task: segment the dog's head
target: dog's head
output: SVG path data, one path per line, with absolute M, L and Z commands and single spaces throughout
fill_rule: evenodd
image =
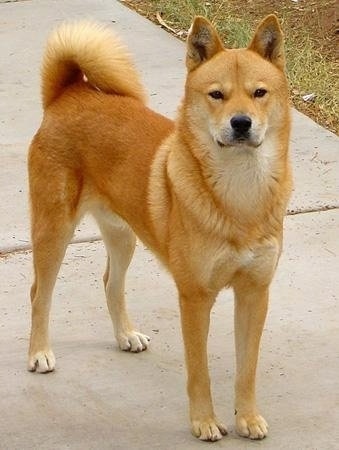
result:
M 208 144 L 212 142 L 219 148 L 255 148 L 260 146 L 273 129 L 276 134 L 288 112 L 288 88 L 284 71 L 285 63 L 282 31 L 275 15 L 269 15 L 259 25 L 247 49 L 225 49 L 216 31 L 209 21 L 202 17 L 196 17 L 190 29 L 187 42 L 187 54 L 186 63 L 188 72 L 183 110 L 187 123 L 192 126 L 191 133 Z

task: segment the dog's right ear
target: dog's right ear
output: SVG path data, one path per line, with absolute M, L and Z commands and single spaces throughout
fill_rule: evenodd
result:
M 205 61 L 209 59 L 224 48 L 218 34 L 212 24 L 208 20 L 201 16 L 196 16 L 189 30 L 187 41 L 187 47 L 186 64 L 188 71 L 193 70 Z

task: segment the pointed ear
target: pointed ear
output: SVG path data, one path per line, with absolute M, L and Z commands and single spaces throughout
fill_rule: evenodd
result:
M 284 43 L 283 34 L 277 17 L 273 14 L 266 17 L 259 25 L 251 42 L 248 47 L 248 49 L 253 51 L 270 61 L 275 65 L 282 70 L 284 70 L 285 66 Z
M 224 48 L 218 34 L 210 22 L 202 16 L 196 16 L 190 28 L 187 40 L 187 46 L 186 65 L 189 71 L 193 70 L 203 62 L 209 59 Z

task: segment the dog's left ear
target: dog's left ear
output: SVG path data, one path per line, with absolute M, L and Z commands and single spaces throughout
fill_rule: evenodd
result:
M 187 46 L 186 65 L 188 70 L 190 71 L 194 69 L 204 62 L 208 60 L 224 48 L 217 32 L 210 22 L 202 16 L 196 16 L 190 28 L 187 40 Z
M 284 43 L 283 34 L 277 17 L 273 14 L 266 17 L 259 25 L 252 40 L 247 48 L 259 54 L 264 58 L 270 61 L 283 71 L 285 67 L 285 62 Z

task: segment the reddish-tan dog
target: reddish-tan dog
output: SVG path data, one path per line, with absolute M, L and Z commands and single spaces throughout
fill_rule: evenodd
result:
M 149 338 L 134 330 L 126 312 L 124 296 L 124 277 L 135 247 L 135 234 L 152 249 L 172 274 L 178 288 L 188 377 L 188 391 L 193 434 L 203 440 L 219 440 L 227 429 L 216 417 L 212 406 L 206 349 L 211 309 L 219 290 L 232 286 L 235 295 L 236 380 L 235 387 L 236 428 L 240 435 L 259 440 L 267 435 L 267 424 L 257 409 L 255 395 L 255 377 L 259 344 L 266 315 L 270 284 L 281 252 L 283 219 L 291 188 L 288 146 L 290 124 L 288 90 L 284 69 L 283 37 L 276 16 L 270 15 L 259 26 L 247 49 L 225 49 L 212 25 L 205 18 L 197 17 L 190 30 L 187 43 L 187 77 L 185 95 L 175 123 L 147 108 L 143 87 L 125 49 L 109 30 L 92 23 L 64 24 L 50 37 L 44 58 L 42 73 L 42 98 L 45 112 L 43 122 L 30 147 L 29 171 L 35 280 L 31 289 L 32 309 L 32 325 L 29 355 L 29 371 L 48 372 L 54 369 L 55 359 L 49 343 L 48 326 L 52 292 L 61 262 L 76 225 L 83 214 L 90 212 L 98 222 L 108 254 L 104 285 L 116 336 L 121 349 L 135 352 L 147 349 Z

